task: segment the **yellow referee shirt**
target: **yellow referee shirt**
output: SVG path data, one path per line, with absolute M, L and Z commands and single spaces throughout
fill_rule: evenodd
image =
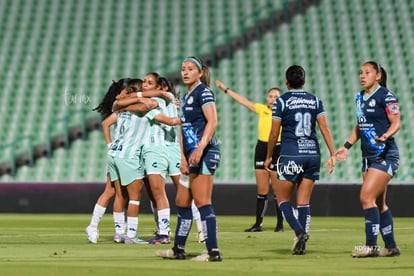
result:
M 265 142 L 268 142 L 269 135 L 271 130 L 272 122 L 272 110 L 267 105 L 258 103 L 254 103 L 255 113 L 259 116 L 258 123 L 258 140 Z M 279 135 L 277 142 L 280 143 L 281 137 L 281 132 L 280 130 Z

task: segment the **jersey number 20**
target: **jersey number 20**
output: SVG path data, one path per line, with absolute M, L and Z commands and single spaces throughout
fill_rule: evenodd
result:
M 298 112 L 298 113 L 295 114 L 295 120 L 297 123 L 295 130 L 295 134 L 297 137 L 310 136 L 311 134 L 311 114 L 307 112 L 303 113 Z

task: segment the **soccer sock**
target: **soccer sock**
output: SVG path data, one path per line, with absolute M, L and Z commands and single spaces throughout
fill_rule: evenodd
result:
M 169 236 L 170 232 L 170 208 L 164 208 L 166 209 L 158 210 L 158 234 L 162 235 L 166 235 Z
M 309 233 L 311 218 L 310 205 L 300 205 L 302 206 L 297 206 L 298 212 L 298 219 L 302 227 L 305 231 L 307 233 Z
M 386 249 L 387 248 L 394 248 L 396 247 L 396 243 L 394 238 L 394 234 L 393 219 L 391 211 L 389 209 L 380 215 L 380 227 L 382 238 L 385 244 Z
M 283 216 L 281 211 L 277 202 L 277 200 L 276 196 L 274 197 L 275 203 L 275 209 L 277 217 L 277 226 L 283 226 Z
M 113 212 L 113 215 L 115 227 L 115 232 L 119 234 L 121 234 L 125 233 L 125 216 L 124 212 Z
M 175 233 L 174 246 L 180 249 L 184 250 L 187 238 L 189 233 L 191 229 L 192 221 L 192 214 L 191 207 L 185 208 L 181 207 L 177 207 L 177 225 Z
M 127 217 L 127 235 L 129 238 L 133 238 L 136 237 L 137 233 L 138 223 L 138 217 Z
M 266 212 L 268 203 L 267 195 L 263 195 L 257 194 L 256 211 L 256 226 L 262 226 L 263 218 Z
M 380 214 L 378 209 L 377 207 L 373 207 L 364 210 L 365 222 L 366 241 L 366 245 L 369 246 L 376 246 L 377 244 L 377 240 L 379 229 L 380 218 Z
M 204 233 L 205 240 L 207 249 L 209 252 L 213 250 L 217 250 L 218 248 L 217 235 L 217 225 L 216 216 L 213 208 L 212 205 L 207 205 L 200 208 L 199 209 L 200 214 L 203 225 Z
M 202 223 L 201 220 L 200 213 L 194 202 L 193 200 L 191 205 L 193 220 L 195 221 L 197 228 L 198 232 L 203 231 Z
M 304 232 L 304 230 L 301 224 L 294 213 L 294 211 L 291 203 L 287 201 L 284 201 L 279 205 L 280 209 L 282 212 L 286 221 L 287 221 L 290 226 L 294 231 L 297 237 L 300 233 Z
M 99 224 L 99 223 L 103 216 L 106 210 L 106 208 L 99 205 L 100 204 L 95 204 L 91 220 L 90 225 L 91 226 L 97 228 Z

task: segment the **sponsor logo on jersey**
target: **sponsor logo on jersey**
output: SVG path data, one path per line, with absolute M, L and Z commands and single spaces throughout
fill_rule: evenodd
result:
M 396 101 L 396 98 L 394 96 L 390 96 L 390 97 L 385 98 L 385 102 Z

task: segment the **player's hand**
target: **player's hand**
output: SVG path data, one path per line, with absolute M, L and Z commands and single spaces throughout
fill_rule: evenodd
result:
M 374 137 L 374 140 L 379 143 L 381 143 L 385 142 L 388 138 L 389 137 L 385 134 L 381 135 L 383 136 L 378 137 Z
M 265 170 L 269 171 L 270 173 L 271 171 L 270 167 L 272 160 L 271 156 L 270 158 L 266 158 L 265 163 L 264 161 L 264 166 Z
M 329 169 L 328 174 L 331 175 L 334 171 L 336 159 L 336 158 L 335 154 L 334 156 L 330 156 L 330 157 L 323 167 L 325 168 L 329 166 Z
M 346 147 L 342 147 L 340 148 L 335 152 L 335 156 L 336 160 L 340 162 L 345 161 L 348 155 L 348 149 L 344 148 Z
M 188 175 L 189 173 L 189 168 L 188 163 L 185 157 L 182 156 L 181 161 L 180 168 L 180 172 L 183 174 Z
M 218 88 L 223 91 L 227 88 L 226 87 L 220 80 L 215 80 L 215 83 Z

